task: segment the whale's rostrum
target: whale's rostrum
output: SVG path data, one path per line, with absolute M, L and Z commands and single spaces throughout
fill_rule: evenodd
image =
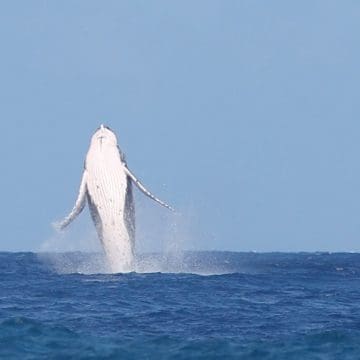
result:
M 87 202 L 89 206 L 90 212 L 112 272 L 125 272 L 134 271 L 135 222 L 135 207 L 133 193 L 133 183 L 137 186 L 144 194 L 168 209 L 173 210 L 171 207 L 150 193 L 129 169 L 124 156 L 118 145 L 116 136 L 110 128 L 101 125 L 91 138 L 90 146 L 86 156 L 78 197 L 72 210 L 58 225 L 61 230 L 68 226 L 81 212 Z

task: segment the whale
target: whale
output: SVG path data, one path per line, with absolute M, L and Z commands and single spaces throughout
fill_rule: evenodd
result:
M 133 190 L 134 184 L 143 194 L 169 210 L 174 211 L 172 207 L 155 196 L 144 186 L 128 167 L 124 154 L 119 147 L 116 135 L 108 126 L 101 124 L 92 136 L 85 160 L 78 196 L 71 212 L 61 221 L 57 223 L 57 229 L 63 230 L 81 213 L 87 202 L 92 219 L 112 273 L 121 273 L 135 271 L 135 206 Z

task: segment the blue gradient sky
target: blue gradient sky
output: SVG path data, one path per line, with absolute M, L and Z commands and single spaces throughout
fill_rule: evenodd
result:
M 73 205 L 78 189 L 84 158 L 91 134 L 102 121 L 115 130 L 132 169 L 152 191 L 182 212 L 191 233 L 187 247 L 197 249 L 277 251 L 324 250 L 360 251 L 360 245 L 360 115 L 359 87 L 360 81 L 360 2 L 356 1 L 191 1 L 32 1 L 0 2 L 0 110 L 1 132 L 0 151 L 2 155 L 0 184 L 2 232 L 0 250 L 36 250 L 53 232 L 50 223 L 68 212 Z M 140 198 L 139 211 L 145 206 L 149 219 L 166 216 L 155 206 Z M 154 224 L 143 216 L 143 232 L 151 234 Z M 158 228 L 162 221 L 154 220 Z

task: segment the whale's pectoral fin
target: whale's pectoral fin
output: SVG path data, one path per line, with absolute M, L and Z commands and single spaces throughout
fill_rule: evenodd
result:
M 143 193 L 150 198 L 156 202 L 172 211 L 175 211 L 172 207 L 162 201 L 156 197 L 149 191 L 145 188 L 143 184 L 137 179 L 133 173 L 129 170 L 127 166 L 125 166 L 125 171 L 128 176 Z
M 80 214 L 84 207 L 86 202 L 87 185 L 86 184 L 86 170 L 84 170 L 80 186 L 78 197 L 77 199 L 74 207 L 68 216 L 66 217 L 59 223 L 55 226 L 60 230 L 62 230 L 66 227 Z

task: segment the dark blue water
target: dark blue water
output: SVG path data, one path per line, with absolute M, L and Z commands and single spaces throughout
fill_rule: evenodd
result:
M 174 267 L 190 273 L 79 274 L 70 272 L 98 261 L 97 255 L 75 253 L 52 255 L 39 255 L 31 253 L 0 253 L 0 358 L 52 358 L 157 359 L 360 359 L 360 254 L 285 254 L 213 253 L 186 253 Z M 148 264 L 159 261 L 165 269 L 171 271 L 171 258 L 144 257 L 138 261 Z

